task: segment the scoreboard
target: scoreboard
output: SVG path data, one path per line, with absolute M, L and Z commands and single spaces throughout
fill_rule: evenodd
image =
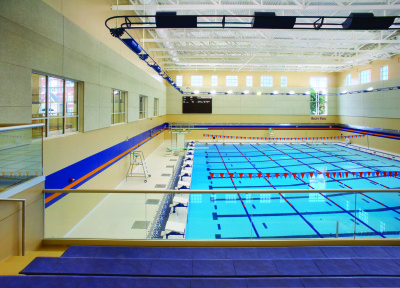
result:
M 212 113 L 212 98 L 210 97 L 203 97 L 187 96 L 183 96 L 182 99 L 182 109 L 183 113 Z

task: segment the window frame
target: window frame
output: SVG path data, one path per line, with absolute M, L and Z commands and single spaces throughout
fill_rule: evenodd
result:
M 388 65 L 383 65 L 385 66 L 381 66 L 380 69 L 380 79 L 381 81 L 385 81 L 389 79 L 388 76 Z
M 119 89 L 116 89 L 112 88 L 112 100 L 111 125 L 113 125 L 122 124 L 127 122 L 127 92 Z M 115 96 L 119 94 L 119 104 L 123 103 L 124 111 L 121 112 L 121 108 L 122 106 L 119 107 L 119 111 L 115 113 Z M 118 115 L 118 122 L 115 121 L 115 115 Z M 121 115 L 123 115 L 123 119 L 121 121 Z M 118 91 L 118 94 L 115 94 L 115 91 Z M 122 96 L 123 97 L 123 101 L 121 101 Z
M 154 96 L 154 102 L 153 107 L 154 105 L 153 113 L 153 117 L 155 117 L 159 116 L 159 98 L 155 98 Z
M 212 75 L 211 78 L 211 86 L 215 87 L 218 86 L 218 75 Z
M 345 82 L 345 86 L 351 86 L 351 73 L 347 74 L 346 75 Z
M 147 103 L 148 105 L 147 99 L 148 101 L 148 96 L 143 95 L 139 95 L 139 120 L 148 118 L 148 107 Z M 142 110 L 141 103 L 141 99 L 143 99 L 143 110 L 145 111 L 140 111 Z M 142 113 L 144 114 L 141 114 Z
M 273 87 L 273 77 L 271 76 L 261 76 L 260 82 L 260 86 L 263 87 Z
M 183 76 L 181 75 L 177 75 L 176 78 L 176 84 L 178 87 L 182 87 L 183 85 Z
M 287 87 L 287 76 L 281 76 L 281 87 Z M 285 79 L 284 81 L 282 80 Z M 283 84 L 284 82 L 284 86 Z
M 203 75 L 191 75 L 191 86 L 198 87 L 203 87 Z M 201 82 L 201 85 L 193 85 L 196 84 L 200 84 Z
M 324 76 L 314 76 L 310 77 L 310 115 L 328 115 L 328 77 Z M 325 108 L 324 111 L 326 113 L 320 113 L 321 108 L 321 104 L 322 102 Z M 311 113 L 313 112 L 312 107 L 311 109 L 313 103 L 315 103 L 315 114 Z M 318 97 L 318 100 L 313 100 L 313 97 Z M 312 93 L 312 90 L 314 90 L 315 94 Z M 323 100 L 319 100 L 322 99 L 319 97 L 323 97 Z M 321 85 L 321 83 L 323 83 L 326 85 Z
M 238 87 L 238 76 L 236 75 L 227 75 L 226 78 L 226 86 L 229 87 Z M 237 85 L 229 85 L 227 84 L 231 84 L 232 83 Z
M 365 69 L 367 70 L 363 70 L 359 72 L 359 78 L 360 84 L 364 84 L 372 82 L 371 81 L 371 69 Z
M 247 76 L 246 77 L 246 87 L 253 87 L 253 76 L 249 75 Z
M 45 77 L 45 86 L 43 87 L 38 86 L 39 90 L 44 87 L 45 91 L 45 97 L 44 108 L 45 112 L 43 117 L 33 117 L 32 113 L 32 122 L 37 121 L 41 121 L 38 123 L 44 123 L 45 125 L 43 132 L 43 137 L 48 138 L 79 133 L 79 124 L 80 126 L 79 111 L 80 106 L 79 103 L 79 81 L 77 80 L 32 70 L 31 75 L 31 93 L 33 98 L 33 74 Z M 51 104 L 50 97 L 51 89 L 59 89 L 62 88 L 62 115 L 58 115 L 54 116 L 49 115 L 49 111 Z M 62 119 L 62 126 L 61 133 L 55 134 L 51 134 L 50 127 L 50 120 L 54 119 Z M 67 121 L 68 118 L 76 118 L 76 130 L 68 132 Z M 49 78 L 55 78 L 62 81 L 62 87 L 49 87 L 50 83 Z M 67 88 L 73 88 L 76 101 L 70 101 L 66 99 L 67 95 Z M 76 113 L 77 114 L 73 115 L 74 112 L 68 111 L 67 104 L 72 102 L 76 104 Z M 67 87 L 67 81 L 74 82 L 74 87 Z M 39 110 L 42 103 L 44 102 L 39 102 Z M 32 106 L 33 105 L 33 101 L 31 97 Z M 36 114 L 41 116 L 41 113 Z

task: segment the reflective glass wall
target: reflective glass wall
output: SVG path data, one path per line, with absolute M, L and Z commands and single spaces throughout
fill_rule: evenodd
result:
M 239 191 L 226 193 L 196 193 L 196 191 L 178 191 L 182 193 L 139 193 L 131 191 L 107 191 L 111 193 L 85 193 L 85 191 L 70 193 L 54 204 L 46 209 L 46 238 L 111 239 L 284 239 L 321 239 L 344 238 L 349 239 L 372 238 L 379 239 L 400 237 L 400 191 L 384 191 L 356 193 L 350 191 L 326 192 L 283 192 L 266 190 L 255 193 L 247 193 Z
M 43 131 L 43 126 L 25 125 L 26 126 L 4 127 L 0 127 L 0 193 L 16 186 L 17 185 L 34 178 L 43 175 L 42 162 Z

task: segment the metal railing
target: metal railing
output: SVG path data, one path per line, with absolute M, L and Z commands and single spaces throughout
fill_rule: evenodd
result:
M 346 194 L 379 192 L 390 193 L 400 192 L 400 189 L 396 188 L 397 189 L 297 189 L 263 190 L 207 190 L 185 190 L 184 193 L 191 194 L 221 194 L 242 193 L 261 194 L 268 193 L 272 194 L 287 193 L 342 193 Z M 42 193 L 76 193 L 80 194 L 85 193 L 105 193 L 126 194 L 124 193 L 133 194 L 162 194 L 169 193 L 168 190 L 112 190 L 90 189 L 44 189 Z
M 41 123 L 42 124 L 36 124 L 24 125 L 12 126 L 0 127 L 0 132 L 16 130 L 30 128 L 44 127 L 45 125 Z

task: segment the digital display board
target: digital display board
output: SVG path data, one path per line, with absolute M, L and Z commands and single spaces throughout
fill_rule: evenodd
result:
M 187 96 L 183 96 L 182 99 L 182 109 L 183 113 L 212 113 L 212 98 L 210 97 L 203 97 Z

